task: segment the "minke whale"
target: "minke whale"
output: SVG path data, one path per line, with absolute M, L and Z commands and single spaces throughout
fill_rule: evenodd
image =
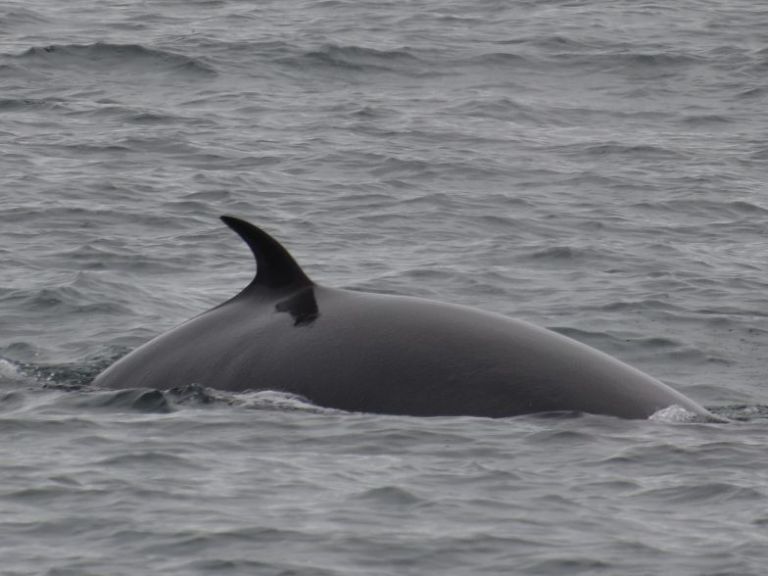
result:
M 258 227 L 235 217 L 223 216 L 222 220 L 245 240 L 256 260 L 257 272 L 252 281 L 235 297 L 157 337 L 118 360 L 94 379 L 94 386 L 106 389 L 145 388 L 167 390 L 192 384 L 229 391 L 268 390 L 295 394 L 318 406 L 347 411 L 398 415 L 508 417 L 526 414 L 557 412 L 588 413 L 634 419 L 648 418 L 660 410 L 677 405 L 699 419 L 717 419 L 702 406 L 654 378 L 598 350 L 547 329 L 494 313 L 414 297 L 374 294 L 315 285 L 281 244 Z

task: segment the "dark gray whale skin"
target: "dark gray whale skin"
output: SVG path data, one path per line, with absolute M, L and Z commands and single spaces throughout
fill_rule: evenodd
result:
M 251 248 L 257 261 L 257 275 L 236 297 L 159 336 L 120 359 L 94 379 L 94 386 L 109 389 L 146 388 L 163 390 L 193 384 L 230 391 L 273 390 L 299 395 L 319 406 L 349 411 L 399 415 L 507 417 L 524 414 L 566 411 L 598 414 L 626 418 L 646 418 L 674 404 L 703 419 L 716 419 L 706 409 L 657 380 L 601 352 L 569 338 L 525 322 L 470 308 L 411 297 L 374 294 L 322 287 L 313 283 L 278 242 L 256 227 L 240 219 L 225 216 L 221 219 L 241 236 Z

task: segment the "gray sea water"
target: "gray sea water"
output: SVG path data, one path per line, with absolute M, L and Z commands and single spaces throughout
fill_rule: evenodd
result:
M 683 0 L 672 3 L 621 0 L 479 1 L 103 1 L 4 0 L 0 10 L 0 573 L 10 575 L 262 574 L 266 575 L 585 574 L 763 575 L 768 557 L 768 469 L 765 362 L 768 345 L 768 114 L 768 7 L 754 0 Z M 249 251 L 216 218 L 225 213 L 245 217 L 281 238 L 314 280 L 322 284 L 435 298 L 519 317 L 554 329 L 628 361 L 734 421 L 728 424 L 684 424 L 664 419 L 633 422 L 604 417 L 414 418 L 337 413 L 272 393 L 230 395 L 192 388 L 175 395 L 148 391 L 102 392 L 87 386 L 94 375 L 136 345 L 235 294 L 254 273 Z

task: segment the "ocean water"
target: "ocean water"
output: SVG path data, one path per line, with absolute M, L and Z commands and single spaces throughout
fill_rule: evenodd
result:
M 768 557 L 767 369 L 768 315 L 768 8 L 755 0 L 609 1 L 263 1 L 6 1 L 0 4 L 0 479 L 0 573 L 11 575 L 257 574 L 261 575 L 586 574 L 763 575 Z M 680 423 L 667 416 L 639 422 L 602 417 L 414 418 L 338 413 L 273 393 L 231 395 L 192 387 L 174 394 L 140 390 L 104 392 L 88 386 L 94 375 L 130 349 L 236 293 L 254 274 L 246 246 L 217 220 L 222 213 L 248 218 L 282 240 L 314 280 L 325 285 L 429 297 L 527 319 L 597 347 L 644 370 L 733 421 L 727 424 Z

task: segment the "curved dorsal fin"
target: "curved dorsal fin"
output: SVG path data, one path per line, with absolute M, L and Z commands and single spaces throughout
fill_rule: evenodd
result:
M 261 229 L 243 220 L 230 216 L 221 216 L 221 220 L 241 237 L 251 249 L 256 260 L 257 271 L 253 280 L 246 290 L 253 287 L 260 287 L 272 290 L 309 286 L 314 285 L 286 249 L 277 241 Z

